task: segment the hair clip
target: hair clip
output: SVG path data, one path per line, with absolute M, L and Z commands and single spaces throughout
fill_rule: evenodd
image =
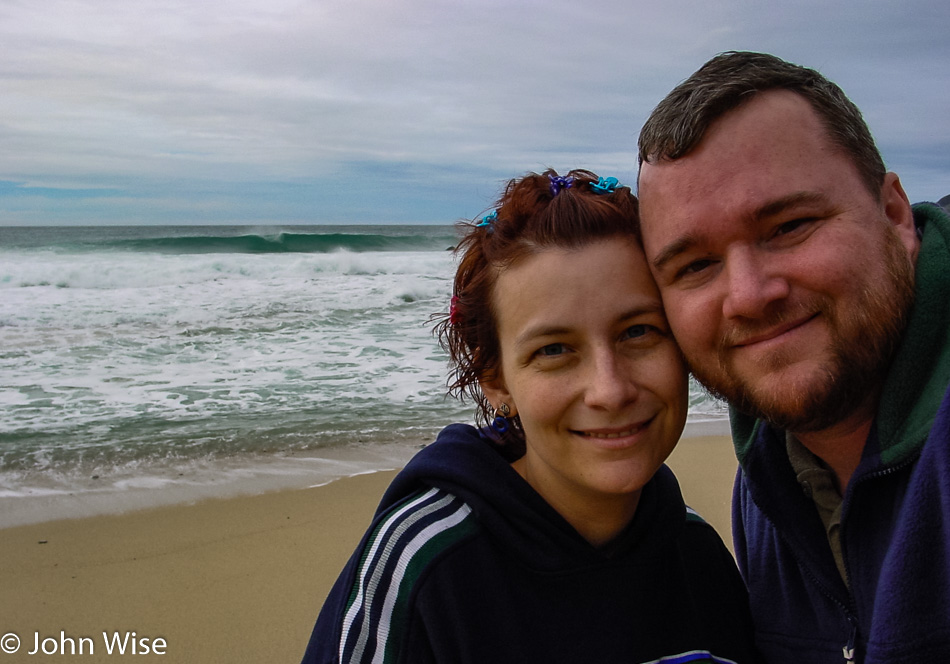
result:
M 486 227 L 489 234 L 493 233 L 494 227 L 494 222 L 497 221 L 498 216 L 497 214 L 497 210 L 493 210 L 492 212 L 484 216 L 480 222 L 475 227 Z
M 459 297 L 454 295 L 453 295 L 450 302 L 450 310 L 449 321 L 451 326 L 459 326 L 462 321 L 462 316 L 458 308 Z
M 553 196 L 556 196 L 560 191 L 571 188 L 573 184 L 573 177 L 569 176 L 565 177 L 553 175 L 548 175 L 551 182 L 550 189 Z
M 600 176 L 597 183 L 590 182 L 591 189 L 594 193 L 601 194 L 608 194 L 613 193 L 620 184 L 618 178 L 613 177 L 604 178 Z

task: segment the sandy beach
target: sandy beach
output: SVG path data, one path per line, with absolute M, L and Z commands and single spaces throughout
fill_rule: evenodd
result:
M 141 660 L 196 663 L 235 662 L 298 662 L 323 599 L 365 530 L 380 496 L 395 473 L 389 471 L 344 478 L 323 486 L 108 515 L 17 526 L 0 532 L 0 663 L 58 661 L 60 655 L 82 654 L 82 662 Z M 670 459 L 688 503 L 714 525 L 731 547 L 729 506 L 736 463 L 728 437 L 719 435 L 683 438 Z M 7 654 L 14 644 L 13 633 L 21 642 L 17 654 Z

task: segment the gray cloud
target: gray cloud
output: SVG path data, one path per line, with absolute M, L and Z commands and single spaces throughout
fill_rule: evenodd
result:
M 583 166 L 629 179 L 634 175 L 636 133 L 654 104 L 707 58 L 726 49 L 766 50 L 818 69 L 842 85 L 863 110 L 890 166 L 901 173 L 911 198 L 938 198 L 950 191 L 950 86 L 948 80 L 950 10 L 942 2 L 789 2 L 778 5 L 751 1 L 642 3 L 614 0 L 599 3 L 405 0 L 186 2 L 182 0 L 66 0 L 38 2 L 0 2 L 0 89 L 3 95 L 0 137 L 5 147 L 0 180 L 14 184 L 0 190 L 0 223 L 246 222 L 441 221 L 476 215 L 489 205 L 502 180 L 530 169 Z M 54 188 L 82 190 L 81 197 L 51 195 Z

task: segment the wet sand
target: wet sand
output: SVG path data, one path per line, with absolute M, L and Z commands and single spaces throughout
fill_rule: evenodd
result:
M 376 504 L 395 472 L 384 471 L 337 480 L 323 486 L 132 511 L 127 513 L 46 522 L 0 530 L 0 646 L 10 646 L 9 633 L 15 633 L 22 643 L 16 655 L 0 654 L 0 662 L 45 662 L 44 650 L 83 652 L 82 662 L 124 661 L 135 641 L 137 652 L 132 661 L 191 662 L 299 662 L 321 603 L 368 525 Z M 679 478 L 687 503 L 714 525 L 731 548 L 729 507 L 736 464 L 728 437 L 718 435 L 684 438 L 668 462 Z M 108 654 L 103 632 L 112 640 L 129 632 L 125 655 Z M 28 656 L 35 646 L 37 632 L 41 651 Z M 141 654 L 156 647 L 166 654 Z

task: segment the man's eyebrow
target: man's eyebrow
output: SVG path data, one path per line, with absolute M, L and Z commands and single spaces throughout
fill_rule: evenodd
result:
M 790 208 L 800 205 L 804 205 L 822 203 L 826 203 L 828 199 L 821 193 L 813 191 L 798 191 L 769 202 L 759 207 L 753 214 L 753 220 L 758 221 L 780 214 Z
M 678 239 L 663 249 L 652 262 L 655 269 L 659 271 L 669 262 L 682 253 L 689 249 L 698 242 L 697 236 L 690 234 Z
M 799 191 L 768 202 L 758 208 L 752 213 L 751 218 L 756 222 L 778 215 L 799 205 L 824 204 L 828 202 L 828 198 L 819 192 L 809 191 Z M 660 251 L 652 263 L 655 270 L 660 271 L 669 262 L 695 245 L 699 244 L 702 236 L 690 233 L 679 238 Z

